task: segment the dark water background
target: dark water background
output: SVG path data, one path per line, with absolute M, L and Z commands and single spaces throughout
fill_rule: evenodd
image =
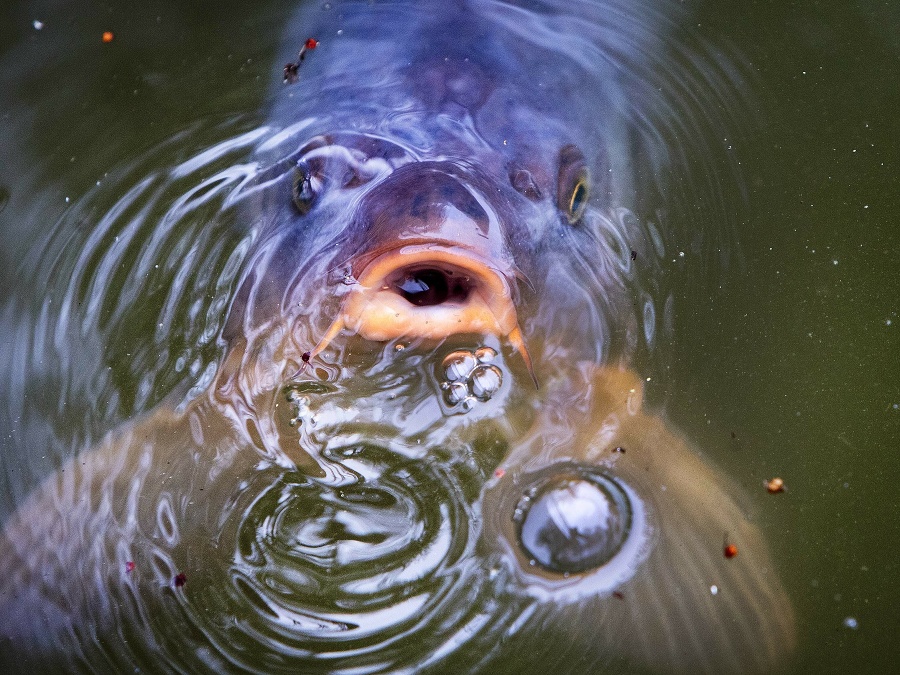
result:
M 667 415 L 702 448 L 727 448 L 712 458 L 751 492 L 799 617 L 801 643 L 791 669 L 800 672 L 891 672 L 900 628 L 900 587 L 896 560 L 900 470 L 895 454 L 900 444 L 900 227 L 897 216 L 900 199 L 900 8 L 890 2 L 700 3 L 696 29 L 713 43 L 743 55 L 756 77 L 752 91 L 758 118 L 754 134 L 730 139 L 744 172 L 748 207 L 736 216 L 739 247 L 724 270 L 714 266 L 687 273 L 677 293 L 673 376 L 664 394 Z M 153 169 L 188 161 L 204 149 L 264 124 L 264 97 L 280 75 L 280 35 L 291 6 L 283 2 L 7 3 L 0 10 L 0 279 L 7 303 L 0 334 L 4 389 L 0 433 L 3 469 L 0 514 L 5 516 L 63 457 L 153 403 L 172 388 L 195 383 L 217 358 L 215 313 L 205 313 L 184 331 L 182 344 L 171 344 L 155 324 L 162 306 L 152 273 L 139 283 L 122 271 L 122 298 L 81 312 L 97 325 L 59 334 L 67 359 L 28 361 L 26 354 L 53 352 L 33 342 L 45 332 L 44 297 L 64 301 L 53 281 L 67 272 L 38 261 L 87 239 L 96 219 L 122 198 L 118 186 L 132 186 Z M 227 283 L 228 252 L 242 243 L 238 228 L 208 234 L 201 247 L 213 272 L 185 282 L 201 298 Z M 785 479 L 789 491 L 774 498 L 763 493 L 760 481 L 777 473 Z M 54 234 L 59 219 L 75 224 L 68 243 Z M 140 372 L 151 363 L 159 379 L 144 383 Z M 86 277 L 80 297 L 89 302 L 91 283 Z M 112 44 L 100 41 L 104 30 L 116 33 Z M 151 215 L 162 199 L 144 199 Z M 190 179 L 205 175 L 201 166 L 191 168 Z M 125 254 L 119 266 L 137 264 Z

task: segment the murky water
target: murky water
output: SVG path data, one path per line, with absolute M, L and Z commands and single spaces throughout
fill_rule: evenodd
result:
M 660 597 L 638 585 L 627 611 L 589 601 L 614 589 L 646 554 L 639 540 L 609 543 L 616 573 L 576 582 L 530 572 L 515 539 L 534 542 L 523 520 L 502 520 L 535 496 L 619 489 L 574 463 L 558 491 L 529 460 L 570 437 L 580 449 L 594 441 L 566 415 L 607 401 L 572 392 L 572 382 L 589 391 L 596 375 L 577 369 L 574 345 L 594 334 L 590 357 L 629 362 L 645 379 L 645 398 L 750 495 L 745 504 L 769 545 L 797 617 L 798 648 L 783 663 L 795 672 L 888 671 L 899 621 L 895 556 L 898 472 L 892 451 L 900 437 L 897 221 L 898 14 L 873 3 L 812 9 L 712 5 L 676 18 L 650 10 L 621 35 L 660 35 L 642 49 L 680 46 L 675 59 L 648 53 L 643 62 L 683 105 L 664 114 L 641 88 L 616 110 L 639 131 L 630 146 L 652 148 L 644 168 L 679 167 L 683 179 L 660 185 L 633 166 L 607 187 L 626 208 L 595 216 L 606 237 L 590 275 L 621 280 L 617 292 L 554 344 L 560 310 L 528 317 L 542 394 L 534 391 L 520 354 L 502 339 L 340 341 L 307 366 L 291 339 L 311 347 L 331 320 L 313 313 L 300 339 L 266 321 L 265 308 L 312 306 L 315 293 L 302 279 L 314 274 L 339 288 L 347 270 L 330 269 L 319 240 L 292 237 L 271 226 L 291 204 L 272 205 L 312 121 L 288 127 L 270 106 L 283 66 L 287 3 L 189 5 L 162 2 L 74 8 L 43 3 L 3 8 L 0 103 L 0 259 L 5 296 L 0 326 L 2 507 L 6 519 L 49 474 L 84 456 L 77 480 L 62 475 L 49 503 L 80 527 L 61 532 L 35 524 L 33 536 L 52 540 L 43 581 L 90 621 L 68 625 L 55 615 L 2 617 L 9 622 L 49 626 L 46 646 L 63 645 L 60 667 L 102 670 L 136 667 L 378 672 L 402 669 L 585 672 L 622 659 L 654 668 L 668 653 L 652 641 L 696 638 L 673 630 Z M 652 497 L 641 476 L 643 435 L 618 459 L 581 455 L 625 480 L 631 530 L 644 511 L 680 532 L 680 496 Z M 780 617 L 782 598 L 725 566 L 698 571 L 725 589 L 733 573 L 762 614 Z M 256 314 L 230 313 L 242 284 L 261 268 L 284 273 L 273 298 L 252 284 Z M 743 625 L 744 641 L 725 629 L 723 652 L 705 665 L 727 670 L 752 661 L 753 628 Z M 688 103 L 704 87 L 718 93 L 722 110 L 742 113 L 714 143 L 723 115 Z M 725 529 L 713 516 L 686 532 L 720 550 Z M 642 184 L 670 199 L 673 214 L 664 216 Z M 86 571 L 90 584 L 59 582 L 68 567 Z M 778 474 L 787 492 L 768 495 L 761 483 Z M 618 134 L 615 120 L 599 122 L 597 134 Z M 757 553 L 742 548 L 735 562 L 749 566 Z M 759 663 L 767 663 L 765 629 L 758 640 Z M 585 307 L 575 290 L 561 306 Z M 594 621 L 621 628 L 595 635 Z M 244 441 L 228 433 L 231 424 L 246 430 Z M 696 194 L 720 203 L 688 205 Z M 195 411 L 183 425 L 174 410 Z M 461 350 L 449 371 L 446 354 Z

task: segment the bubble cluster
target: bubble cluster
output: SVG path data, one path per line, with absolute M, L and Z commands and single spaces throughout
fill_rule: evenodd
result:
M 441 385 L 446 403 L 454 407 L 458 407 L 465 411 L 473 409 L 478 402 L 486 402 L 499 391 L 502 385 L 502 370 L 492 363 L 498 354 L 495 350 L 485 346 L 472 351 L 468 350 L 453 351 L 444 358 L 441 368 Z

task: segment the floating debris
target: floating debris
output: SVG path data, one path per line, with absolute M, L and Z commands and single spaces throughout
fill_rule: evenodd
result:
M 182 572 L 176 575 L 174 579 L 174 585 L 177 589 L 183 587 L 186 583 L 186 574 Z
M 785 491 L 785 485 L 783 479 L 779 477 L 774 477 L 764 482 L 765 486 L 767 490 L 770 494 L 775 494 L 780 493 Z
M 102 35 L 102 42 L 105 43 L 111 43 L 114 39 L 114 33 L 110 31 L 105 31 Z
M 286 84 L 294 84 L 298 79 L 298 71 L 301 64 L 305 58 L 307 52 L 316 48 L 319 44 L 318 40 L 312 38 L 308 38 L 298 53 L 297 61 L 285 64 L 283 71 L 283 82 Z
M 723 554 L 726 559 L 731 559 L 737 556 L 738 552 L 737 546 L 733 543 L 729 543 L 728 538 L 728 533 L 726 532 L 723 538 Z

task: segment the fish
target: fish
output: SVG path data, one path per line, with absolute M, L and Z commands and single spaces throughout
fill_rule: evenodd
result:
M 702 80 L 687 99 L 676 96 L 668 78 L 671 58 L 712 59 L 659 37 L 674 29 L 673 10 L 649 3 L 452 1 L 448 2 L 338 2 L 300 8 L 285 31 L 286 83 L 277 82 L 255 159 L 258 169 L 232 196 L 253 243 L 231 292 L 219 338 L 225 350 L 208 385 L 184 398 L 174 395 L 73 457 L 21 502 L 0 533 L 0 663 L 8 673 L 22 668 L 292 671 L 449 672 L 494 670 L 768 672 L 783 664 L 795 644 L 793 609 L 763 534 L 734 486 L 659 414 L 644 410 L 644 372 L 670 333 L 670 312 L 654 318 L 664 241 L 658 204 L 676 199 L 661 178 L 678 155 L 672 135 L 722 93 Z M 722 536 L 740 553 L 723 556 Z
M 777 579 L 777 566 L 740 490 L 710 464 L 659 414 L 649 415 L 643 409 L 643 381 L 633 372 L 584 362 L 574 365 L 555 395 L 585 412 L 574 420 L 549 412 L 559 409 L 549 403 L 513 448 L 481 497 L 485 523 L 481 542 L 488 550 L 504 552 L 523 588 L 557 610 L 551 625 L 568 640 L 591 644 L 599 656 L 593 669 L 617 671 L 638 667 L 651 672 L 768 672 L 782 668 L 794 644 L 794 617 L 789 597 Z M 595 510 L 585 519 L 580 512 L 597 504 L 606 508 L 606 499 L 621 506 L 615 517 L 631 522 L 627 532 L 611 533 L 597 527 Z M 607 499 L 579 498 L 579 492 L 596 490 L 599 485 Z M 596 571 L 577 571 L 603 561 Z M 577 611 L 559 612 L 558 607 L 577 607 Z M 591 547 L 598 530 L 605 536 Z M 541 509 L 541 501 L 549 503 L 546 514 Z M 723 551 L 722 536 L 730 542 Z M 542 537 L 553 545 L 537 543 Z

